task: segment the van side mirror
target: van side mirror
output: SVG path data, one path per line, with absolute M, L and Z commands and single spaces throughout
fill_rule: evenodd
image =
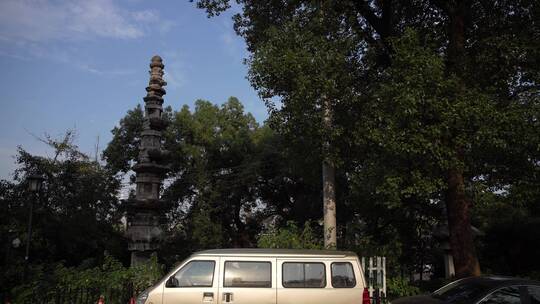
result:
M 165 286 L 168 287 L 178 287 L 179 285 L 179 283 L 177 279 L 173 276 L 171 276 L 166 282 Z

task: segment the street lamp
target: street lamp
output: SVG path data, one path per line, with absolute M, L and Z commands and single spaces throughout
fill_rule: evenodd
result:
M 33 199 L 31 199 L 29 204 L 30 210 L 29 209 L 28 229 L 26 242 L 25 259 L 24 279 L 26 279 L 27 273 L 28 271 L 29 259 L 30 243 L 32 235 L 32 228 L 33 206 Z M 43 175 L 33 174 L 27 177 L 28 185 L 28 190 L 38 196 L 43 184 L 44 179 Z

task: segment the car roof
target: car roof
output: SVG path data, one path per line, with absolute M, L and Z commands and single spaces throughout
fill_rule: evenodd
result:
M 468 299 L 473 303 L 484 298 L 485 296 L 498 289 L 510 286 L 521 285 L 532 285 L 539 286 L 540 282 L 536 281 L 506 276 L 484 275 L 486 276 L 470 277 L 457 280 L 450 283 L 433 292 L 431 295 L 437 299 L 440 299 L 443 303 L 446 296 L 454 297 L 454 290 L 467 289 L 473 292 L 467 295 Z
M 494 287 L 510 285 L 517 285 L 528 284 L 539 285 L 540 282 L 532 280 L 513 277 L 506 276 L 488 275 L 484 275 L 486 276 L 472 277 L 466 278 L 458 281 L 463 282 L 477 282 L 486 286 L 487 287 Z
M 340 258 L 344 258 L 348 257 L 357 258 L 356 253 L 349 251 L 325 250 L 288 249 L 272 249 L 250 248 L 233 248 L 229 249 L 216 249 L 200 251 L 193 254 L 192 256 L 246 256 L 269 257 L 308 257 L 312 258 L 317 257 Z

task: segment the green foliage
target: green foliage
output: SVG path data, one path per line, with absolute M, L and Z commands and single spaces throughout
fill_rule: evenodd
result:
M 253 247 L 256 243 L 256 237 L 261 228 L 260 221 L 273 215 L 304 223 L 306 219 L 320 217 L 321 211 L 317 203 L 320 198 L 318 170 L 312 170 L 319 160 L 316 150 L 306 157 L 305 147 L 291 146 L 287 139 L 279 135 L 267 125 L 259 125 L 250 113 L 246 113 L 242 104 L 237 98 L 232 97 L 225 103 L 219 106 L 203 100 L 196 101 L 193 110 L 185 106 L 177 111 L 169 110 L 165 112 L 168 125 L 164 133 L 164 146 L 170 153 L 170 183 L 163 193 L 163 198 L 171 207 L 167 215 L 171 227 L 167 244 L 159 255 L 172 263 L 193 251 L 208 248 L 231 247 Z M 123 148 L 129 140 L 129 146 L 136 147 L 138 138 L 137 129 L 140 123 L 126 123 L 139 121 L 139 111 L 136 109 L 127 113 L 119 127 L 113 130 L 113 138 L 103 157 L 112 164 L 129 164 L 136 161 L 135 154 L 125 153 Z M 114 165 L 115 170 L 120 173 L 125 171 L 121 165 Z
M 136 159 L 139 152 L 140 136 L 143 126 L 144 114 L 142 106 L 138 105 L 133 110 L 129 110 L 127 115 L 119 121 L 119 125 L 112 130 L 113 138 L 110 144 L 108 144 L 101 157 L 107 161 L 107 168 L 114 172 L 126 172 L 130 170 L 130 160 Z
M 170 208 L 167 213 L 169 232 L 159 256 L 170 265 L 197 249 L 223 247 L 320 248 L 320 240 L 309 224 L 299 227 L 295 223 L 307 223 L 322 218 L 321 176 L 322 142 L 331 142 L 330 154 L 337 167 L 336 184 L 339 249 L 351 249 L 368 255 L 386 255 L 390 274 L 419 272 L 428 264 L 438 266 L 441 256 L 432 230 L 444 220 L 440 206 L 445 204 L 448 169 L 458 169 L 464 176 L 465 196 L 472 201 L 473 223 L 487 234 L 477 239 L 484 270 L 531 276 L 538 274 L 535 248 L 527 247 L 539 243 L 536 231 L 540 214 L 539 169 L 540 150 L 539 39 L 540 2 L 531 0 L 477 1 L 269 1 L 239 0 L 241 12 L 234 17 L 236 31 L 247 41 L 250 81 L 266 101 L 271 117 L 262 125 L 233 97 L 220 106 L 198 99 L 194 108 L 166 109 L 163 116 L 168 123 L 164 138 L 172 169 L 162 197 Z M 64 259 L 67 270 L 92 256 L 81 269 L 93 269 L 105 249 L 121 259 L 127 258 L 119 222 L 122 212 L 117 196 L 121 174 L 128 172 L 137 155 L 144 116 L 140 105 L 128 113 L 113 130 L 113 139 L 102 156 L 108 162 L 104 167 L 78 151 L 69 133 L 63 140 L 43 139 L 54 151 L 52 158 L 35 157 L 21 148 L 14 182 L 0 182 L 0 225 L 2 242 L 8 244 L 16 234 L 23 240 L 29 195 L 24 188 L 25 176 L 38 170 L 48 175 L 43 197 L 36 209 L 36 231 L 32 239 L 32 268 L 44 270 L 35 277 L 47 282 L 50 265 Z M 457 3 L 468 4 L 462 48 L 456 57 L 451 27 Z M 10 260 L 0 285 L 11 287 L 23 264 L 20 249 L 9 252 L 2 250 Z M 196 3 L 212 16 L 231 8 L 230 0 L 203 0 Z M 328 100 L 332 114 L 332 128 L 321 127 L 324 102 Z M 409 283 L 397 280 L 392 282 L 396 295 L 412 293 Z M 263 235 L 259 234 L 268 218 L 275 218 L 278 228 Z M 125 277 L 116 264 L 108 264 L 121 279 Z
M 540 224 L 540 216 L 522 208 L 518 207 L 513 210 L 504 205 L 503 207 L 493 208 L 493 212 L 497 212 L 497 216 L 490 218 L 488 224 L 485 229 L 481 244 L 482 248 L 481 257 L 487 265 L 486 270 L 489 273 L 510 275 L 522 277 L 534 277 L 538 275 L 538 269 L 540 269 L 540 263 L 536 257 L 540 254 L 540 250 L 536 244 L 540 237 L 540 233 L 537 228 Z
M 193 241 L 197 244 L 202 248 L 221 248 L 224 242 L 222 228 L 220 222 L 216 222 L 212 221 L 213 216 L 210 215 L 207 207 L 200 206 L 198 210 L 194 211 L 193 220 L 192 237 Z
M 391 2 L 323 1 L 265 2 L 241 0 L 242 12 L 234 17 L 236 32 L 245 39 L 250 53 L 250 81 L 267 101 L 271 114 L 271 126 L 279 133 L 292 139 L 291 143 L 309 138 L 321 154 L 321 138 L 331 141 L 333 158 L 338 166 L 338 222 L 345 226 L 349 238 L 343 244 L 374 243 L 387 244 L 393 242 L 403 247 L 400 253 L 411 269 L 420 266 L 436 253 L 430 233 L 441 218 L 441 211 L 433 207 L 437 204 L 455 204 L 447 195 L 448 172 L 459 172 L 467 189 L 461 196 L 471 200 L 471 185 L 478 179 L 485 181 L 489 191 L 508 191 L 513 196 L 532 201 L 537 200 L 533 184 L 538 181 L 539 137 L 539 110 L 538 25 L 532 21 L 540 18 L 540 7 L 536 0 L 500 1 L 492 5 L 479 1 L 450 2 L 440 1 Z M 330 99 L 334 128 L 321 128 L 322 103 Z M 212 15 L 225 10 L 230 1 L 207 1 L 197 2 Z M 463 33 L 450 25 L 460 18 L 465 26 Z M 456 212 L 457 217 L 467 221 L 467 215 Z M 473 253 L 470 244 L 461 248 Z
M 57 139 L 47 136 L 41 140 L 52 150 L 52 157 L 42 157 L 31 154 L 20 147 L 17 158 L 18 167 L 14 176 L 14 181 L 1 181 L 0 186 L 0 233 L 3 243 L 10 246 L 13 239 L 18 238 L 25 244 L 27 240 L 27 229 L 30 201 L 33 201 L 33 230 L 30 249 L 30 263 L 35 269 L 45 268 L 61 261 L 68 266 L 78 265 L 89 258 L 88 263 L 97 263 L 105 250 L 119 258 L 126 258 L 125 244 L 120 227 L 120 219 L 122 215 L 117 194 L 120 188 L 120 180 L 94 160 L 79 151 L 74 143 L 75 135 L 74 131 L 68 131 L 63 138 Z M 17 248 L 7 248 L 1 245 L 0 250 L 2 257 L 0 268 L 5 269 L 0 277 L 1 292 L 21 283 L 24 260 L 24 245 Z M 41 194 L 36 195 L 28 191 L 26 177 L 36 172 L 46 176 Z
M 271 229 L 271 230 L 261 234 L 258 238 L 257 246 L 260 248 L 276 248 L 299 249 L 323 249 L 324 246 L 321 238 L 316 235 L 311 227 L 311 223 L 307 221 L 302 229 L 296 225 L 293 221 L 288 221 L 285 226 L 277 229 Z
M 393 277 L 387 278 L 387 295 L 390 300 L 396 298 L 416 295 L 420 294 L 420 289 L 412 284 L 406 279 L 402 277 L 397 276 Z
M 249 212 L 256 206 L 254 189 L 257 182 L 257 171 L 261 168 L 261 164 L 254 160 L 257 149 L 255 139 L 259 126 L 251 114 L 244 112 L 243 106 L 236 98 L 232 97 L 220 107 L 199 99 L 196 103 L 193 113 L 186 106 L 177 112 L 172 113 L 172 120 L 166 132 L 165 147 L 171 152 L 172 170 L 171 175 L 175 177 L 163 197 L 178 209 L 184 210 L 184 214 L 171 214 L 171 217 L 187 220 L 178 223 L 185 227 L 193 250 L 226 246 L 249 246 L 253 237 L 246 229 L 248 218 L 242 218 L 242 212 Z
M 40 295 L 40 298 L 47 298 L 47 295 L 55 295 L 56 292 L 65 293 L 75 290 L 91 290 L 100 294 L 120 294 L 130 288 L 135 292 L 139 292 L 155 284 L 164 275 L 163 266 L 158 263 L 155 255 L 146 263 L 128 268 L 124 267 L 120 262 L 109 255 L 105 255 L 102 265 L 90 268 L 86 268 L 82 265 L 78 267 L 67 267 L 60 263 L 46 266 L 48 267 L 34 267 L 31 273 L 30 280 L 25 284 L 14 287 L 12 291 L 14 303 L 29 303 L 36 295 Z
M 145 263 L 135 266 L 128 268 L 130 281 L 133 283 L 133 287 L 135 291 L 141 291 L 155 284 L 158 280 L 162 278 L 165 273 L 164 265 L 159 264 L 158 260 L 156 255 L 153 255 L 149 261 Z

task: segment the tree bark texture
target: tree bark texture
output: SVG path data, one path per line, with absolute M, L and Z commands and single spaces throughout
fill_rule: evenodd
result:
M 328 249 L 336 249 L 337 245 L 336 226 L 336 213 L 335 184 L 335 167 L 330 157 L 330 142 L 328 138 L 324 141 L 323 154 L 324 157 L 322 165 L 323 189 L 323 202 L 324 224 L 324 246 Z M 330 101 L 326 98 L 323 100 L 324 104 L 324 110 L 323 125 L 327 130 L 331 130 L 332 124 L 332 114 Z
M 325 248 L 330 249 L 336 249 L 337 238 L 336 235 L 336 212 L 335 189 L 335 168 L 333 164 L 328 160 L 324 160 L 322 165 L 323 179 L 323 205 L 324 215 L 324 244 Z
M 464 277 L 481 275 L 480 268 L 476 253 L 471 225 L 470 212 L 471 201 L 467 197 L 465 191 L 463 174 L 460 170 L 450 169 L 447 178 L 448 187 L 446 195 L 446 202 L 450 240 L 450 244 L 452 252 L 456 277 L 460 278 Z
M 447 185 L 446 202 L 450 240 L 450 244 L 454 262 L 455 273 L 458 278 L 473 276 L 477 276 L 481 275 L 479 262 L 476 253 L 473 234 L 471 226 L 470 212 L 471 202 L 466 193 L 462 166 L 456 164 L 447 170 Z M 447 69 L 450 74 L 454 74 L 462 78 L 464 69 L 466 30 L 466 15 L 470 5 L 469 1 L 465 0 L 458 0 L 447 3 L 446 9 L 449 17 L 449 43 Z M 463 161 L 464 157 L 463 152 L 461 147 L 456 147 L 456 153 L 459 161 Z

